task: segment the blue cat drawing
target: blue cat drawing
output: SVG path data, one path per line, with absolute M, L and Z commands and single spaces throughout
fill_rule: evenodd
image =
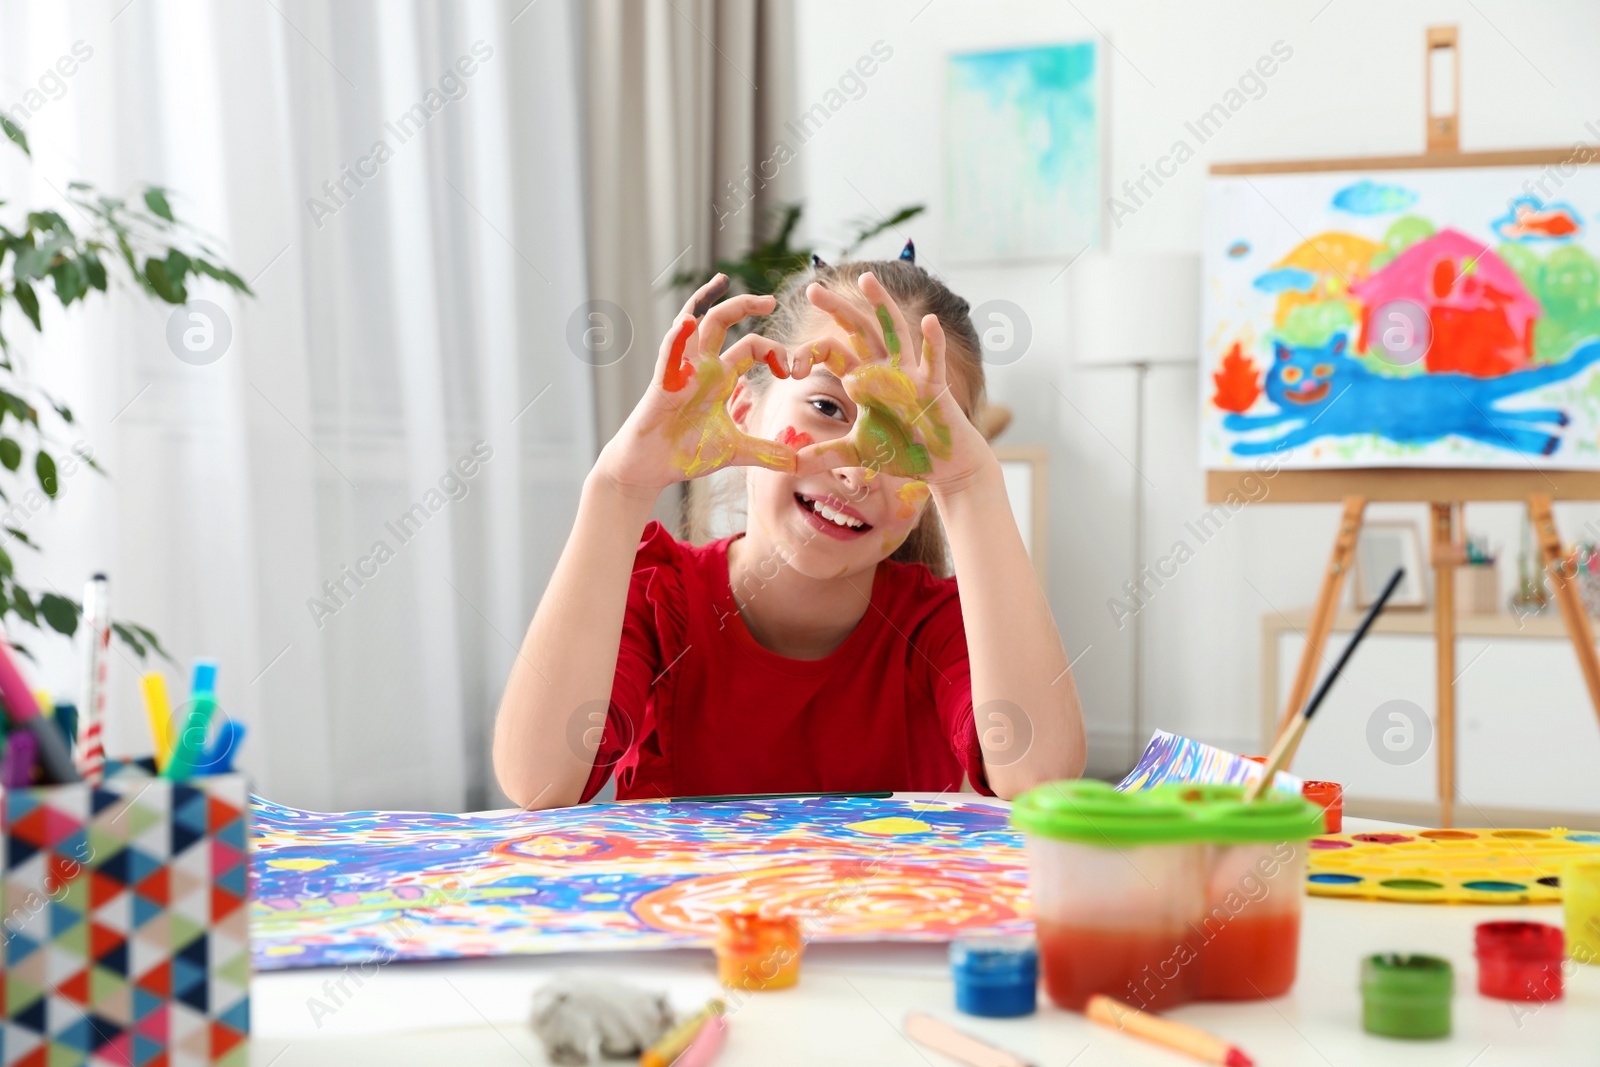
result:
M 1222 425 L 1233 433 L 1282 428 L 1278 436 L 1232 443 L 1233 454 L 1244 456 L 1269 454 L 1324 438 L 1371 433 L 1401 444 L 1426 444 L 1453 434 L 1522 453 L 1550 456 L 1560 447 L 1559 429 L 1570 422 L 1566 412 L 1556 408 L 1508 409 L 1495 406 L 1502 401 L 1535 388 L 1566 380 L 1600 361 L 1600 339 L 1582 344 L 1564 361 L 1489 378 L 1456 373 L 1431 373 L 1395 378 L 1375 373 L 1346 353 L 1346 337 L 1341 332 L 1322 347 L 1274 345 L 1274 358 L 1265 380 L 1266 395 L 1280 410 L 1271 414 L 1228 414 Z

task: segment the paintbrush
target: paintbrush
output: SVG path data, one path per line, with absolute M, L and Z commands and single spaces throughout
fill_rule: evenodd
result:
M 1337 660 L 1301 713 L 1291 720 L 1280 733 L 1268 757 L 1261 776 L 1250 783 L 1245 792 L 1245 799 L 1252 802 L 1268 789 L 1277 772 L 1285 768 L 1292 757 L 1311 719 L 1352 655 L 1404 577 L 1404 568 L 1397 568 L 1381 593 L 1371 606 Z
M 905 1022 L 905 1034 L 915 1041 L 971 1067 L 1032 1067 L 1028 1062 L 1012 1054 L 993 1047 L 939 1020 L 925 1014 L 913 1012 L 908 1015 Z

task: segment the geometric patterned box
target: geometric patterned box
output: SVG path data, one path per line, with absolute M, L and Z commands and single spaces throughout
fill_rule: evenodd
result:
M 4 944 L 0 974 L 0 1065 L 7 1067 L 185 1067 L 206 1063 L 243 1067 L 248 1061 L 250 959 L 248 941 L 247 784 L 241 775 L 202 776 L 179 783 L 130 771 L 110 776 L 98 788 L 82 783 L 0 792 L 0 915 Z

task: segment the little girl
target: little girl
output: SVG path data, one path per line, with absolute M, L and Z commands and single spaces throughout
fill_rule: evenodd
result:
M 774 296 L 725 296 L 729 283 L 721 274 L 692 296 L 662 343 L 652 385 L 586 479 L 573 529 L 511 671 L 495 727 L 494 760 L 500 786 L 521 807 L 549 808 L 587 801 L 616 773 L 618 799 L 745 793 L 895 790 L 956 791 L 965 776 L 976 790 L 1009 798 L 1040 782 L 1080 775 L 1086 754 L 1081 714 L 1066 656 L 1009 506 L 999 463 L 970 418 L 984 390 L 979 342 L 965 302 L 903 255 L 901 261 L 818 265 L 811 278 Z M 665 487 L 729 466 L 745 466 L 748 501 L 745 533 L 704 545 L 681 543 L 648 517 Z M 748 316 L 769 316 L 771 338 L 751 332 L 722 352 L 726 331 Z M 946 578 L 945 536 L 956 576 Z

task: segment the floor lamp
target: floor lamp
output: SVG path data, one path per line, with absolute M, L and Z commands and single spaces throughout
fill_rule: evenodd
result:
M 1154 364 L 1196 364 L 1200 343 L 1200 260 L 1198 254 L 1102 255 L 1087 256 L 1070 270 L 1069 327 L 1073 339 L 1072 358 L 1077 367 L 1088 370 L 1129 367 L 1134 370 L 1136 393 L 1133 466 L 1134 581 L 1137 586 L 1144 571 L 1144 423 L 1147 377 Z M 1142 693 L 1142 611 L 1135 611 L 1131 620 L 1133 651 L 1131 764 L 1137 762 L 1144 736 Z

